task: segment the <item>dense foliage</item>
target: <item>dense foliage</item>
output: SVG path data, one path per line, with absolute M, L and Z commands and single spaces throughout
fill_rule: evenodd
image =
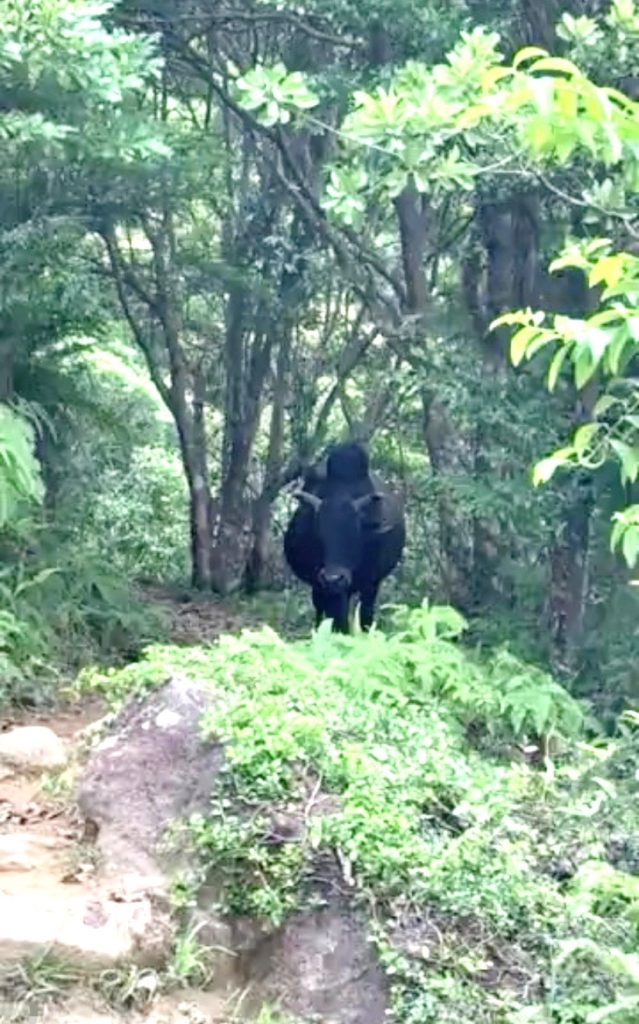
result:
M 639 9 L 635 0 L 421 0 L 322 1 L 214 0 L 0 0 L 0 707 L 55 698 L 80 671 L 79 690 L 98 690 L 114 705 L 183 671 L 214 685 L 217 698 L 203 727 L 225 743 L 226 763 L 208 816 L 189 825 L 203 873 L 176 884 L 176 907 L 187 908 L 206 872 L 217 871 L 223 911 L 254 914 L 274 928 L 293 910 L 324 898 L 316 876 L 327 869 L 370 920 L 371 938 L 390 981 L 394 1024 L 477 1021 L 507 1024 L 633 1024 L 639 1019 L 637 749 L 639 565 Z M 374 465 L 405 499 L 409 539 L 402 568 L 382 589 L 381 631 L 348 638 L 310 632 L 311 604 L 292 584 L 282 562 L 281 535 L 300 473 L 334 441 L 347 437 L 368 443 Z M 175 623 L 197 593 L 201 641 L 225 633 L 213 646 L 188 646 Z M 183 980 L 198 958 L 188 935 L 176 952 Z M 225 615 L 275 627 L 231 634 Z
M 371 938 L 391 983 L 392 1022 L 410 1024 L 447 1021 L 534 1022 L 584 1024 L 609 1019 L 630 1024 L 637 1014 L 637 812 L 633 793 L 638 760 L 636 716 L 628 714 L 614 742 L 593 734 L 581 706 L 546 675 L 505 651 L 486 659 L 468 655 L 456 641 L 464 623 L 451 608 L 398 609 L 394 631 L 353 638 L 336 637 L 322 627 L 311 642 L 288 643 L 268 629 L 225 637 L 209 649 L 152 648 L 140 663 L 105 674 L 86 674 L 83 686 L 104 692 L 115 704 L 158 685 L 175 672 L 210 683 L 213 703 L 203 722 L 205 733 L 225 742 L 226 762 L 215 788 L 210 816 L 192 819 L 188 828 L 201 862 L 201 875 L 180 878 L 175 887 L 176 907 L 188 906 L 205 878 L 226 913 L 251 913 L 275 928 L 296 908 L 322 906 L 336 887 L 347 892 L 368 917 Z
M 283 586 L 280 541 L 288 485 L 329 442 L 345 435 L 369 440 L 375 461 L 406 497 L 410 539 L 403 570 L 386 597 L 450 602 L 470 618 L 470 638 L 490 647 L 505 642 L 599 697 L 602 709 L 618 710 L 637 687 L 633 632 L 638 593 L 627 585 L 637 558 L 636 239 L 638 145 L 635 63 L 639 16 L 632 0 L 530 6 L 511 0 L 498 15 L 486 4 L 396 6 L 325 4 L 304 11 L 248 4 L 241 13 L 199 0 L 185 20 L 168 4 L 4 0 L 0 36 L 1 329 L 0 334 L 1 468 L 0 521 L 6 609 L 1 646 L 14 680 L 64 674 L 52 638 L 79 663 L 100 646 L 104 655 L 134 650 L 159 627 L 134 612 L 136 582 L 181 580 L 222 594 Z

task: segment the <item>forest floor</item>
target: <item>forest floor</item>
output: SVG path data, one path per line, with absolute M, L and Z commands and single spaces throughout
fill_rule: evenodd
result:
M 63 772 L 17 770 L 8 778 L 0 778 L 0 898 L 8 894 L 21 909 L 25 955 L 19 962 L 3 963 L 2 938 L 0 934 L 0 1021 L 7 1024 L 132 1024 L 143 1020 L 150 1024 L 222 1024 L 233 1019 L 216 994 L 194 990 L 160 991 L 162 980 L 151 972 L 101 970 L 88 976 L 79 963 L 61 963 L 58 958 L 34 953 L 38 946 L 38 908 L 69 918 L 99 894 L 90 853 L 83 841 L 83 825 L 72 796 L 75 777 L 85 755 L 87 737 L 106 712 L 102 700 L 90 696 L 72 704 L 67 703 L 48 710 L 16 710 L 0 719 L 0 733 L 22 726 L 44 726 L 63 742 L 70 767 Z M 229 603 L 160 586 L 144 587 L 145 599 L 157 607 L 167 622 L 167 642 L 180 645 L 208 644 L 222 632 L 234 632 L 260 621 L 259 610 L 241 609 Z M 30 906 L 34 915 L 32 928 L 29 923 Z
M 12 1024 L 240 1024 L 248 1006 L 239 987 L 230 998 L 188 987 L 195 974 L 180 971 L 175 950 L 160 970 L 118 954 L 129 909 L 124 889 L 107 889 L 75 801 L 76 783 L 107 708 L 95 694 L 144 697 L 157 682 L 193 673 L 199 684 L 211 682 L 227 696 L 209 724 L 210 736 L 230 735 L 240 756 L 234 779 L 241 802 L 226 804 L 222 824 L 209 823 L 218 861 L 242 881 L 233 891 L 245 901 L 230 912 L 260 915 L 266 890 L 273 918 L 283 922 L 291 908 L 306 908 L 300 880 L 315 876 L 316 858 L 356 849 L 359 876 L 382 915 L 375 939 L 380 960 L 392 982 L 392 1020 L 406 1024 L 457 1021 L 461 1024 L 535 1024 L 551 1020 L 580 1024 L 604 1018 L 617 1003 L 634 1007 L 623 1020 L 637 1021 L 639 986 L 634 971 L 639 913 L 639 824 L 635 792 L 639 769 L 639 731 L 631 723 L 615 741 L 582 742 L 571 697 L 540 672 L 502 653 L 481 661 L 455 642 L 453 610 L 415 609 L 403 630 L 347 639 L 319 633 L 310 645 L 250 634 L 211 646 L 217 636 L 267 624 L 287 636 L 310 633 L 311 609 L 298 592 L 225 602 L 164 587 L 145 587 L 144 600 L 164 613 L 166 645 L 116 672 L 100 675 L 91 696 L 49 709 L 14 711 L 0 722 L 0 743 L 14 727 L 44 726 L 63 747 L 67 767 L 5 770 L 0 757 L 0 1022 Z M 326 784 L 326 796 L 340 795 L 321 849 L 306 840 L 289 845 L 302 854 L 280 869 L 276 846 L 240 829 L 244 799 L 280 812 L 282 764 L 286 766 L 291 809 L 319 807 L 317 783 L 293 767 L 290 751 Z M 513 719 L 539 715 L 540 703 L 566 732 L 550 764 L 535 763 L 514 739 Z M 65 921 L 65 957 L 48 939 L 52 919 Z M 340 856 L 340 885 L 353 886 L 351 860 Z M 300 1014 L 305 1019 L 337 1020 L 337 1014 Z M 259 885 L 252 872 L 253 855 L 261 857 Z M 556 954 L 572 946 L 579 956 L 560 960 Z M 106 906 L 106 928 L 94 918 Z M 437 635 L 446 626 L 453 639 Z

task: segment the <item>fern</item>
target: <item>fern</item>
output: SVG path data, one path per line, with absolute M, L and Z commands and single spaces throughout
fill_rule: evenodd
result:
M 40 472 L 40 468 L 34 453 L 35 432 L 31 424 L 9 406 L 0 404 L 0 528 L 6 527 L 16 516 L 21 504 L 25 502 L 41 502 L 44 496 L 44 489 Z

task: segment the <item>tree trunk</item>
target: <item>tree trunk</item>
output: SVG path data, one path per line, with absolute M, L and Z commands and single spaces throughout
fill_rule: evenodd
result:
M 174 382 L 171 389 L 173 401 L 172 410 L 176 424 L 183 464 L 189 490 L 190 508 L 191 560 L 191 578 L 192 586 L 201 590 L 210 589 L 212 582 L 211 552 L 212 542 L 211 497 L 208 482 L 206 440 L 202 424 L 197 424 L 198 417 L 203 418 L 195 406 L 193 413 L 189 410 L 185 392 L 178 400 L 176 383 Z
M 189 448 L 189 460 L 191 467 L 190 478 L 190 515 L 192 566 L 192 584 L 199 589 L 210 589 L 212 582 L 212 504 L 209 484 L 207 443 L 204 418 L 205 390 L 204 376 L 200 365 L 193 375 L 193 391 L 192 442 Z
M 463 465 L 460 442 L 453 429 L 447 410 L 437 395 L 423 389 L 422 402 L 424 413 L 424 435 L 432 471 L 437 487 L 438 520 L 440 549 L 440 573 L 443 590 L 441 598 L 452 603 L 465 613 L 470 612 L 472 605 L 472 559 L 471 538 L 465 517 L 459 512 L 455 496 L 451 489 L 451 481 L 454 477 L 467 474 L 467 470 Z
M 564 517 L 551 551 L 551 580 L 548 612 L 551 637 L 551 657 L 553 669 L 557 674 L 571 674 L 575 670 L 580 642 L 582 638 L 585 609 L 588 594 L 591 518 L 594 502 L 592 479 L 589 473 L 579 473 L 569 479 L 564 491 L 566 499 Z
M 493 373 L 502 373 L 508 366 L 508 347 L 511 330 L 508 326 L 488 333 L 489 323 L 503 312 L 527 306 L 533 301 L 537 272 L 539 244 L 539 218 L 538 203 L 535 195 L 516 195 L 501 203 L 486 202 L 481 205 L 479 215 L 481 241 L 486 254 L 485 294 L 480 299 L 483 322 L 478 323 L 486 369 Z
M 572 674 L 577 665 L 589 588 L 590 542 L 592 512 L 594 507 L 593 482 L 591 474 L 579 471 L 566 479 L 564 487 L 563 520 L 553 539 L 550 554 L 550 588 L 547 605 L 551 640 L 551 660 L 555 672 Z M 570 270 L 561 275 L 544 275 L 544 284 L 551 285 L 551 277 L 557 277 L 548 293 L 553 305 L 553 311 L 580 318 L 589 315 L 597 308 L 600 289 L 590 289 L 582 272 Z M 598 384 L 596 378 L 589 382 L 577 396 L 573 419 L 574 428 L 589 420 L 598 396 Z
M 424 258 L 428 236 L 428 208 L 426 200 L 411 183 L 396 197 L 395 206 L 399 224 L 400 240 L 408 310 L 412 314 L 423 314 L 427 308 L 428 290 L 424 268 Z
M 269 367 L 274 335 L 272 327 L 265 335 L 257 332 L 257 326 L 265 317 L 258 314 L 252 318 L 256 327 L 249 353 L 247 355 L 246 304 L 248 299 L 241 284 L 234 288 L 230 296 L 226 335 L 225 357 L 226 369 L 226 409 L 223 446 L 223 476 L 220 497 L 220 510 L 213 552 L 213 587 L 223 595 L 239 587 L 244 577 L 249 539 L 248 527 L 249 511 L 246 495 L 251 453 L 259 423 L 263 390 Z
M 145 359 L 152 380 L 173 417 L 177 432 L 182 463 L 189 491 L 189 511 L 191 542 L 192 585 L 199 589 L 208 589 L 211 585 L 212 508 L 209 486 L 203 406 L 204 402 L 204 385 L 202 373 L 199 368 L 191 379 L 182 348 L 180 302 L 173 284 L 173 229 L 170 212 L 166 209 L 162 229 L 156 230 L 145 220 L 144 228 L 153 252 L 153 278 L 155 290 L 153 295 L 141 286 L 134 270 L 123 257 L 115 233 L 110 225 L 103 226 L 101 236 L 105 244 L 119 301 L 136 343 Z M 144 295 L 147 312 L 157 319 L 169 366 L 170 384 L 165 381 L 163 360 L 157 358 L 143 317 L 137 311 L 132 296 Z M 193 405 L 189 405 L 188 392 L 193 387 Z
M 198 370 L 191 382 L 181 343 L 181 319 L 179 303 L 172 281 L 172 240 L 173 226 L 171 216 L 167 209 L 161 234 L 154 231 L 146 224 L 146 231 L 152 246 L 154 267 L 158 297 L 158 308 L 170 371 L 169 405 L 175 418 L 190 495 L 190 519 L 192 566 L 192 585 L 198 589 L 210 589 L 212 582 L 211 546 L 211 499 L 209 487 L 206 444 L 203 411 L 203 378 Z M 193 388 L 193 405 L 190 409 L 187 395 L 190 383 Z
M 243 491 L 248 470 L 249 442 L 244 416 L 244 396 L 245 346 L 244 326 L 246 297 L 243 287 L 238 285 L 232 288 L 228 302 L 225 341 L 225 378 L 226 382 L 224 431 L 222 446 L 222 480 L 219 498 L 219 512 L 212 555 L 213 568 L 212 581 L 214 589 L 223 594 L 230 592 L 236 585 L 240 576 L 246 513 L 242 506 Z
M 517 194 L 500 203 L 485 202 L 481 205 L 478 217 L 481 243 L 485 254 L 485 269 L 482 295 L 477 260 L 470 259 L 463 270 L 467 302 L 481 342 L 482 370 L 486 382 L 481 408 L 478 413 L 473 446 L 473 477 L 485 487 L 496 470 L 491 463 L 490 452 L 493 445 L 500 443 L 500 437 L 494 435 L 494 427 L 483 419 L 484 409 L 502 405 L 509 371 L 508 352 L 511 329 L 505 326 L 489 333 L 488 328 L 493 319 L 503 312 L 527 307 L 535 303 L 539 245 L 539 214 L 537 197 L 531 194 Z M 472 603 L 476 610 L 499 598 L 499 570 L 505 537 L 502 523 L 494 517 L 473 515 Z
M 14 346 L 11 339 L 0 339 L 0 402 L 8 402 L 11 398 L 13 394 L 13 375 L 14 353 Z
M 447 410 L 438 395 L 429 388 L 423 387 L 422 402 L 424 414 L 424 438 L 433 474 L 438 484 L 438 510 L 440 545 L 440 572 L 444 591 L 442 598 L 453 602 L 463 609 L 468 608 L 468 545 L 462 523 L 449 487 L 449 478 L 459 472 L 460 446 Z M 428 300 L 428 288 L 424 266 L 424 260 L 428 239 L 429 210 L 425 198 L 419 194 L 413 185 L 408 185 L 396 199 L 395 207 L 398 218 L 406 296 L 407 311 L 418 318 L 426 312 Z M 423 365 L 416 370 L 423 375 Z
M 270 533 L 272 504 L 278 492 L 281 478 L 284 436 L 285 405 L 288 388 L 288 379 L 292 341 L 292 329 L 289 323 L 285 329 L 279 345 L 275 380 L 273 390 L 269 438 L 263 487 L 253 506 L 252 545 L 247 564 L 245 580 L 247 591 L 251 593 L 257 591 L 264 583 Z

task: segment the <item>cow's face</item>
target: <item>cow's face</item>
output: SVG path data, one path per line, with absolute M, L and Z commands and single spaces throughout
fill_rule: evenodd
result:
M 315 495 L 300 490 L 296 495 L 300 501 L 308 505 L 314 510 L 316 535 L 322 547 L 322 565 L 318 574 L 318 584 L 327 595 L 345 595 L 350 591 L 354 572 L 363 557 L 363 517 L 365 509 L 373 502 L 380 500 L 380 495 L 372 493 L 354 499 L 344 495 L 330 495 L 322 499 Z

